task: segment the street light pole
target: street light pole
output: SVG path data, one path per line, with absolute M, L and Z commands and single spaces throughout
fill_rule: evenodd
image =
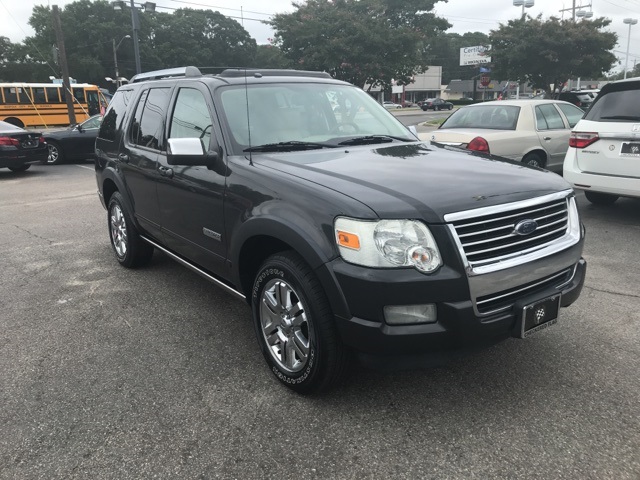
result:
M 118 42 L 117 46 L 114 38 L 113 40 L 112 38 L 113 46 L 114 63 L 115 67 L 115 79 L 116 87 L 122 86 L 121 85 L 120 77 L 119 73 L 117 59 L 117 50 L 122 42 L 126 39 L 132 37 L 130 35 L 126 35 Z
M 629 25 L 628 36 L 627 46 L 626 53 L 625 62 L 624 75 L 624 79 L 628 78 L 627 77 L 627 73 L 628 61 L 630 44 L 631 26 L 637 24 L 638 20 L 634 18 L 625 18 L 622 22 Z
M 133 35 L 134 51 L 136 67 L 136 74 L 141 74 L 141 67 L 139 47 L 138 30 L 139 32 L 139 21 L 137 8 L 135 7 L 134 0 L 130 0 L 131 12 Z

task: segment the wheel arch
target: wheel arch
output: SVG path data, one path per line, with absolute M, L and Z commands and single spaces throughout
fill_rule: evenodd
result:
M 541 156 L 545 163 L 545 165 L 547 165 L 549 160 L 549 156 L 547 151 L 540 147 L 534 147 L 524 153 L 521 159 L 521 161 L 525 161 L 523 160 L 528 156 L 533 154 Z
M 19 118 L 15 117 L 8 117 L 4 119 L 4 121 L 12 125 L 16 126 L 20 128 L 24 128 L 25 126 L 24 122 L 22 122 Z

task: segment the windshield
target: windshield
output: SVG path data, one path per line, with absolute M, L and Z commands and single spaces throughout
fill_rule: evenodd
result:
M 281 83 L 277 84 L 250 85 L 245 89 L 244 85 L 225 87 L 220 95 L 221 104 L 229 126 L 234 149 L 237 154 L 248 148 L 257 151 L 255 147 L 263 145 L 286 144 L 284 148 L 290 150 L 337 146 L 346 140 L 362 137 L 387 136 L 392 140 L 416 141 L 412 134 L 385 109 L 364 91 L 353 86 L 317 83 Z M 380 143 L 374 137 L 369 143 Z
M 443 122 L 440 128 L 475 128 L 505 130 L 515 130 L 520 110 L 521 107 L 505 105 L 481 105 L 477 106 L 464 107 L 455 112 Z

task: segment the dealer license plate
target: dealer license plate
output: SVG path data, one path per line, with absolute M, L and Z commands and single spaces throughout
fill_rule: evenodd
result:
M 640 156 L 640 143 L 634 142 L 622 142 L 620 154 L 627 156 Z
M 537 332 L 557 323 L 560 303 L 560 294 L 558 294 L 540 301 L 527 305 L 522 310 L 520 338 L 525 338 Z

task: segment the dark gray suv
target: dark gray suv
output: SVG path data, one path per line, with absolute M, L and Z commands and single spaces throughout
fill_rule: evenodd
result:
M 579 298 L 587 266 L 581 256 L 584 237 L 572 188 L 558 175 L 498 158 L 424 144 L 363 90 L 316 72 L 228 69 L 218 75 L 204 75 L 194 67 L 141 74 L 116 92 L 102 123 L 96 143 L 96 177 L 116 258 L 125 268 L 147 264 L 157 249 L 251 305 L 257 339 L 270 370 L 283 383 L 301 393 L 320 391 L 339 381 L 353 355 L 389 360 L 397 355 L 444 352 L 488 345 L 509 337 L 522 338 L 556 323 L 559 311 Z

